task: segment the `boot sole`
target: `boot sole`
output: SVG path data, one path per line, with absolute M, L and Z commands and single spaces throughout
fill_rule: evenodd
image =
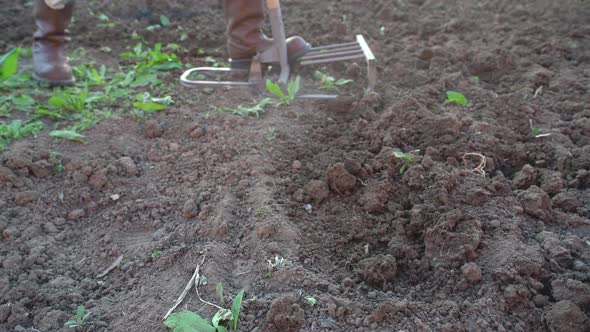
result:
M 34 80 L 38 82 L 47 84 L 51 86 L 51 87 L 68 86 L 73 86 L 75 83 L 75 79 L 67 80 L 62 80 L 58 81 L 50 80 L 40 77 L 39 77 L 34 72 L 32 76 Z

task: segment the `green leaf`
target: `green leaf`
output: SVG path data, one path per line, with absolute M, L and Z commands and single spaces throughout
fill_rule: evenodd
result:
M 157 85 L 161 83 L 162 81 L 157 78 L 157 74 L 153 73 L 148 73 L 150 74 L 145 74 L 135 77 L 135 79 L 129 86 L 133 88 L 138 87 L 145 87 L 149 85 Z
M 0 57 L 0 77 L 4 80 L 6 80 L 13 76 L 18 70 L 18 59 L 21 52 L 21 48 L 15 48 L 4 55 Z
M 315 306 L 317 303 L 317 299 L 313 298 L 315 297 L 309 296 L 304 299 L 308 302 L 308 304 L 311 306 Z
M 19 97 L 17 97 L 11 100 L 17 110 L 24 111 L 28 111 L 32 106 L 36 105 L 37 101 L 28 95 L 22 95 Z
M 164 325 L 170 328 L 175 332 L 216 332 L 216 328 L 210 324 L 203 318 L 197 314 L 190 311 L 185 310 L 180 312 L 172 314 L 164 321 Z
M 229 332 L 228 329 L 223 326 L 220 325 L 216 327 L 217 331 L 218 332 Z
M 458 92 L 454 91 L 447 91 L 447 98 L 444 102 L 444 104 L 453 103 L 455 103 L 461 106 L 466 106 L 469 102 L 469 100 L 462 94 Z
M 77 309 L 76 316 L 77 320 L 81 321 L 84 317 L 84 315 L 85 307 L 83 305 L 79 305 Z
M 413 155 L 409 153 L 405 153 L 400 151 L 396 151 L 393 153 L 395 157 L 404 159 L 410 162 L 413 162 Z
M 220 322 L 229 320 L 233 320 L 233 315 L 232 311 L 225 309 L 220 309 L 216 313 L 211 320 L 211 322 L 214 327 L 218 327 Z
M 219 299 L 219 302 L 222 306 L 224 303 L 223 288 L 223 284 L 220 282 L 218 282 L 216 286 L 216 293 Z
M 52 131 L 48 134 L 52 137 L 66 139 L 71 141 L 82 142 L 83 142 L 85 138 L 86 137 L 82 135 L 70 130 L 54 130 L 56 131 Z
M 166 106 L 162 104 L 154 102 L 144 102 L 146 103 L 139 102 L 135 102 L 134 101 L 133 106 L 147 112 L 156 112 L 164 110 Z
M 277 97 L 282 101 L 286 100 L 286 97 L 284 93 L 278 84 L 273 82 L 269 80 L 267 80 L 266 83 L 266 88 L 269 92 Z
M 68 119 L 68 117 L 61 114 L 40 108 L 35 111 L 36 114 L 41 115 L 41 116 L 35 118 L 39 118 L 44 116 L 48 116 L 53 119 Z
M 170 21 L 168 17 L 164 15 L 160 15 L 160 22 L 163 27 L 165 27 L 169 25 L 170 25 Z
M 351 79 L 338 79 L 335 83 L 335 85 L 340 86 L 352 83 L 355 82 Z
M 231 311 L 233 315 L 233 319 L 230 322 L 230 326 L 235 332 L 237 329 L 238 321 L 240 313 L 243 298 L 244 294 L 244 292 L 242 289 L 234 299 L 231 307 Z
M 408 167 L 408 163 L 405 163 L 400 169 L 400 174 L 403 175 L 407 169 Z
M 288 89 L 289 98 L 289 102 L 293 101 L 295 98 L 300 89 L 301 76 L 296 76 L 295 80 L 292 80 L 288 82 L 287 91 Z

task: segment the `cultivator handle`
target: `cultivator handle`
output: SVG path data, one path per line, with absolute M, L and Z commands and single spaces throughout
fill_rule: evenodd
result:
M 278 81 L 281 84 L 286 84 L 290 75 L 285 32 L 281 9 L 279 0 L 266 0 L 269 16 L 271 23 L 272 35 L 274 42 L 274 49 L 275 57 L 278 56 L 279 62 L 281 69 L 280 75 Z

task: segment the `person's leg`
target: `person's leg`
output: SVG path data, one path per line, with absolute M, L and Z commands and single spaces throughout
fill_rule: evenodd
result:
M 224 0 L 224 8 L 227 31 L 227 42 L 228 54 L 232 63 L 239 65 L 240 62 L 249 63 L 252 57 L 259 51 L 265 50 L 272 46 L 272 40 L 263 35 L 262 28 L 264 21 L 264 0 Z M 287 39 L 288 57 L 291 62 L 302 56 L 309 50 L 310 46 L 303 38 L 296 36 Z
M 66 44 L 71 40 L 67 29 L 70 23 L 73 13 L 74 1 L 60 0 L 35 0 L 34 7 L 34 16 L 37 27 L 37 31 L 35 32 L 32 50 L 33 54 L 33 77 L 38 81 L 60 86 L 67 85 L 71 85 L 75 82 L 65 49 Z

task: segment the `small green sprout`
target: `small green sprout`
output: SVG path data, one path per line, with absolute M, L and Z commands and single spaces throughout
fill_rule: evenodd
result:
M 400 151 L 396 151 L 392 154 L 397 158 L 400 158 L 405 160 L 405 161 L 404 165 L 400 168 L 400 174 L 404 174 L 405 172 L 410 166 L 415 164 L 414 155 L 414 154 L 419 152 L 419 150 L 414 150 L 409 153 L 405 153 Z
M 267 132 L 264 137 L 265 137 L 266 141 L 271 142 L 275 140 L 276 138 L 277 129 L 274 127 L 269 127 L 267 130 Z
M 338 89 L 339 86 L 343 86 L 349 84 L 353 82 L 353 80 L 340 78 L 341 79 L 336 79 L 333 77 L 323 73 L 319 71 L 315 71 L 314 73 L 314 77 L 319 80 L 321 85 L 320 89 Z
M 160 256 L 162 252 L 159 250 L 153 250 L 151 254 L 152 259 L 156 259 Z
M 447 91 L 447 98 L 444 102 L 444 104 L 454 103 L 461 106 L 465 106 L 468 105 L 469 101 L 463 94 L 455 91 Z
M 313 307 L 314 306 L 317 304 L 317 299 L 311 296 L 307 296 L 309 297 L 305 297 L 305 299 L 309 305 Z
M 260 117 L 260 115 L 264 113 L 267 105 L 272 104 L 271 98 L 265 98 L 261 100 L 261 101 L 254 105 L 249 107 L 240 105 L 236 108 L 222 107 L 213 107 L 216 111 L 227 112 L 237 115 L 246 117 L 251 116 Z
M 296 76 L 295 80 L 290 80 L 287 85 L 287 90 L 286 94 L 281 88 L 280 85 L 269 80 L 266 81 L 266 87 L 267 91 L 279 99 L 279 103 L 276 105 L 290 105 L 295 99 L 300 89 L 301 81 L 300 76 Z
M 270 213 L 270 209 L 266 207 L 258 207 L 260 208 L 256 208 L 255 212 L 255 216 L 258 218 L 263 218 L 269 215 Z
M 87 318 L 90 316 L 91 312 L 89 312 L 85 313 L 85 308 L 82 304 L 77 307 L 76 315 L 74 319 L 69 320 L 64 323 L 64 327 L 72 329 L 79 328 L 83 327 L 86 322 Z

